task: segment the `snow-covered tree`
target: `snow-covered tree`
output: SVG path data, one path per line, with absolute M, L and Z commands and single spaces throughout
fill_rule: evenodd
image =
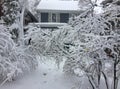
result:
M 2 82 L 2 84 L 1 85 L 5 83 L 7 81 L 9 81 L 13 79 L 19 75 L 20 74 L 24 73 L 25 71 L 29 71 L 36 68 L 38 63 L 36 57 L 36 55 L 32 54 L 29 48 L 24 46 L 24 32 L 23 28 L 24 20 L 24 15 L 25 9 L 27 5 L 27 0 L 4 0 L 3 5 L 4 14 L 3 18 L 7 24 L 7 26 L 0 25 L 0 79 Z
M 79 56 L 77 57 L 81 59 L 76 60 L 78 61 L 78 65 L 81 70 L 81 67 L 84 71 L 84 72 L 88 77 L 93 88 L 93 89 L 97 89 L 99 86 L 101 74 L 104 76 L 107 87 L 107 89 L 110 89 L 110 87 L 107 79 L 111 78 L 106 76 L 109 74 L 105 72 L 112 70 L 111 75 L 112 73 L 113 81 L 114 82 L 112 88 L 113 89 L 117 89 L 117 85 L 119 80 L 118 76 L 119 74 L 119 72 L 115 70 L 119 69 L 119 42 L 120 38 L 119 29 L 120 26 L 119 25 L 120 18 L 119 17 L 120 12 L 119 11 L 119 6 L 113 5 L 112 6 L 105 8 L 105 12 L 97 15 L 92 13 L 88 14 L 87 12 L 84 13 L 78 17 L 76 17 L 76 19 L 73 23 L 69 23 L 76 29 L 79 34 L 79 39 L 78 43 L 80 47 L 76 48 L 79 50 L 78 52 Z M 96 83 L 96 78 L 98 78 L 98 83 Z M 84 61 L 82 61 L 86 59 L 88 59 L 88 60 Z M 79 61 L 77 60 L 80 60 L 80 64 L 79 65 Z M 69 66 L 71 63 L 72 62 L 69 62 Z M 98 77 L 94 76 L 97 74 Z M 106 66 L 108 64 L 111 66 Z M 88 76 L 89 72 L 91 74 Z M 81 46 L 82 48 L 82 53 L 81 50 Z M 84 67 L 85 65 L 86 63 L 86 67 Z M 89 60 L 90 60 L 90 62 L 88 61 Z M 81 53 L 83 54 L 80 54 Z
M 24 39 L 23 41 L 24 35 L 24 29 L 23 31 L 24 27 L 23 29 L 24 23 L 24 16 L 25 10 L 27 6 L 28 2 L 27 0 L 11 0 L 13 1 L 9 0 L 4 0 L 3 7 L 4 14 L 3 18 L 5 22 L 9 25 L 11 33 L 15 35 L 13 36 L 16 36 L 16 38 L 18 41 L 20 45 L 24 45 Z
M 11 25 L 12 24 L 15 22 L 16 18 L 18 18 L 19 13 L 20 11 L 20 7 L 18 3 L 18 0 L 11 0 L 13 1 L 9 0 L 4 0 L 2 7 L 3 7 L 3 11 L 4 15 L 3 18 L 6 23 L 7 24 Z
M 4 26 L 0 25 L 0 79 L 3 81 L 1 85 L 5 83 L 7 81 L 9 81 L 13 79 L 19 75 L 20 74 L 24 73 L 25 71 L 29 71 L 36 68 L 37 64 L 37 61 L 34 55 L 31 55 L 27 48 L 28 47 L 24 48 L 24 49 L 19 46 L 18 47 L 11 38 L 11 34 L 10 34 L 8 29 Z
M 20 46 L 24 46 L 24 26 L 25 12 L 26 8 L 27 10 L 28 4 L 28 0 L 18 0 L 18 4 L 20 5 L 20 10 L 17 21 L 16 22 L 16 23 L 18 27 L 18 31 L 19 29 L 18 34 L 18 43 Z

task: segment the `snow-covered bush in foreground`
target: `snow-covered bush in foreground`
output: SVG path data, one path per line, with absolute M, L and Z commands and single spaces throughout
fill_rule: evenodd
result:
M 93 14 L 89 13 L 89 14 L 86 12 L 76 18 L 76 20 L 70 23 L 73 27 L 75 29 L 74 34 L 71 38 L 75 38 L 75 40 L 71 42 L 75 45 L 77 45 L 73 48 L 77 47 L 75 52 L 74 48 L 71 55 L 75 54 L 72 58 L 72 63 L 70 59 L 69 58 L 67 62 L 65 65 L 65 70 L 68 70 L 68 68 L 72 69 L 73 72 L 77 70 L 79 70 L 83 71 L 83 75 L 87 76 L 89 81 L 92 86 L 93 89 L 99 89 L 100 87 L 101 78 L 102 76 L 105 81 L 106 85 L 106 88 L 104 89 L 117 89 L 119 78 L 119 74 L 120 74 L 119 70 L 120 60 L 120 32 L 119 34 L 120 28 L 120 15 L 119 17 L 120 12 L 118 8 L 120 8 L 119 6 L 115 6 L 114 8 L 108 9 L 105 13 L 97 15 L 92 13 Z M 109 81 L 109 79 L 112 79 L 112 82 Z M 76 40 L 76 35 L 79 38 L 77 39 Z M 78 42 L 77 44 L 75 43 Z M 79 74 L 78 72 L 77 74 Z M 116 8 L 118 9 L 115 9 Z
M 36 68 L 37 64 L 37 61 L 34 56 L 29 54 L 25 51 L 28 48 L 24 49 L 18 46 L 16 46 L 16 45 L 11 38 L 11 36 L 9 32 L 8 31 L 5 26 L 0 25 L 0 79 L 3 81 L 2 85 L 3 84 L 7 81 L 9 81 L 16 77 L 17 76 L 25 71 L 28 71 L 32 69 Z
M 38 27 L 32 26 L 31 26 L 27 29 L 29 29 L 26 34 L 26 42 L 29 46 L 29 50 L 30 48 L 32 52 L 36 55 L 40 55 L 49 56 L 50 59 L 51 57 L 55 58 L 57 63 L 59 64 L 59 63 L 66 54 L 67 53 L 68 53 L 65 49 L 64 42 L 63 44 L 64 37 L 65 39 L 67 35 L 66 35 L 69 29 L 73 27 L 67 26 L 65 27 L 68 29 L 65 29 L 61 27 L 60 31 L 59 29 L 51 30 L 53 29 L 42 29 Z

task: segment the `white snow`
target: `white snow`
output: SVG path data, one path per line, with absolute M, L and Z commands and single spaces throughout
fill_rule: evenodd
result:
M 66 25 L 66 23 L 62 23 L 54 22 L 45 22 L 41 23 L 30 23 L 30 25 L 38 26 L 43 27 L 57 27 Z
M 12 82 L 8 82 L 1 87 L 0 88 L 1 89 L 79 89 L 76 87 L 79 87 L 81 82 L 80 83 L 80 79 L 77 77 L 71 75 L 67 75 L 62 72 L 62 68 L 58 69 L 56 66 L 54 61 L 49 61 L 40 63 L 38 70 L 35 71 L 35 72 L 27 74 L 21 78 L 18 79 Z
M 96 9 L 94 9 L 97 14 L 103 13 L 102 5 L 99 4 L 101 4 L 103 0 L 98 0 L 97 3 L 98 6 L 94 8 Z
M 42 11 L 46 11 L 44 10 L 51 11 L 53 10 L 54 11 L 80 11 L 80 9 L 78 5 L 78 1 L 70 0 L 41 0 L 41 1 L 37 7 L 37 10 Z

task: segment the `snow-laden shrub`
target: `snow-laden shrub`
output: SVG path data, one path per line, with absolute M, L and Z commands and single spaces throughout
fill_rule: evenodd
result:
M 38 27 L 32 26 L 28 27 L 29 30 L 27 31 L 26 36 L 26 44 L 30 45 L 29 46 L 29 48 L 33 54 L 38 55 L 42 55 L 46 56 L 53 57 L 55 58 L 57 63 L 62 60 L 62 57 L 66 55 L 67 51 L 67 50 L 64 49 L 67 49 L 67 44 L 68 42 L 69 44 L 69 40 L 67 43 L 64 43 L 63 42 L 64 39 L 62 38 L 66 38 L 66 34 L 69 34 L 67 30 L 69 30 L 70 27 L 71 28 L 73 27 L 68 26 L 66 26 L 66 28 L 69 27 L 68 28 L 69 29 L 66 29 L 62 28 L 62 27 L 59 29 L 51 30 L 53 29 L 42 29 Z M 62 44 L 66 44 L 66 46 L 64 45 Z M 63 52 L 64 51 L 64 54 Z
M 52 41 L 50 40 L 52 36 L 51 37 L 51 32 L 49 30 L 45 29 L 44 30 L 36 27 L 34 26 L 30 26 L 29 28 L 28 26 L 28 31 L 26 32 L 25 39 L 25 43 L 27 46 L 28 44 L 30 48 L 33 53 L 37 54 L 41 55 L 39 54 L 44 54 L 44 52 L 47 48 L 47 46 L 48 48 L 50 44 L 46 44 L 50 42 L 48 41 Z
M 120 71 L 119 73 L 120 57 L 120 35 L 119 30 L 120 32 L 120 25 L 119 27 L 120 21 L 120 12 L 118 8 L 120 8 L 119 6 L 114 6 L 116 7 L 110 8 L 106 12 L 97 15 L 92 13 L 86 14 L 88 12 L 85 12 L 79 16 L 72 22 L 70 23 L 73 27 L 75 31 L 71 34 L 75 34 L 72 36 L 71 35 L 71 39 L 76 38 L 71 42 L 75 45 L 73 50 L 71 54 L 72 55 L 74 54 L 74 56 L 71 56 L 73 58 L 68 58 L 68 59 L 65 64 L 65 72 L 67 69 L 67 73 L 69 71 L 76 73 L 75 71 L 79 69 L 81 71 L 83 71 L 83 75 L 87 76 L 93 89 L 101 88 L 100 87 L 101 76 L 102 78 L 103 76 L 106 83 L 106 89 L 112 88 L 113 89 L 117 89 L 119 79 Z M 109 79 L 112 78 L 114 83 L 111 87 L 110 85 L 110 82 L 108 82 L 108 78 Z M 80 72 L 76 74 L 81 74 L 81 72 Z
M 14 78 L 20 74 L 26 71 L 30 71 L 32 69 L 36 68 L 37 64 L 37 61 L 34 56 L 29 54 L 26 50 L 27 48 L 22 49 L 24 48 L 17 46 L 16 45 L 11 38 L 11 36 L 9 32 L 8 33 L 8 29 L 6 29 L 6 27 L 0 25 L 0 79 L 5 82 L 3 82 L 3 83 L 10 80 Z

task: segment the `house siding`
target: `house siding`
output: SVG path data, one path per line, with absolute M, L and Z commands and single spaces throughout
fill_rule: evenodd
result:
M 57 22 L 60 22 L 60 15 L 61 14 L 57 13 Z
M 48 13 L 48 22 L 51 22 L 51 13 Z

